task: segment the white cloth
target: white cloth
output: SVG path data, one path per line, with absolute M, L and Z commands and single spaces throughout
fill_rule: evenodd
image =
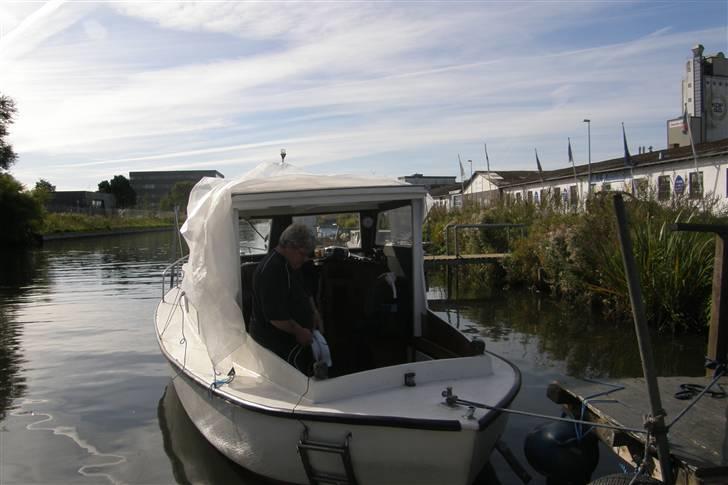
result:
M 314 357 L 317 362 L 325 362 L 328 367 L 332 367 L 332 361 L 330 352 L 329 347 L 324 337 L 319 330 L 314 330 L 312 334 L 313 338 L 312 343 L 312 349 Z

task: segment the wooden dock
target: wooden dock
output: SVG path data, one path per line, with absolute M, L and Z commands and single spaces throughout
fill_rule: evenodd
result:
M 674 476 L 678 485 L 728 484 L 728 478 L 728 398 L 714 398 L 705 394 L 698 403 L 670 428 L 668 436 Z M 552 383 L 548 388 L 547 395 L 553 401 L 564 406 L 575 417 L 579 419 L 583 404 L 585 411 L 583 419 L 625 427 L 643 429 L 643 416 L 649 412 L 650 406 L 644 378 L 604 380 L 608 384 L 625 386 L 623 390 L 616 390 L 605 396 L 598 396 L 591 402 L 585 398 L 611 389 L 602 384 L 565 377 L 561 381 Z M 644 453 L 644 434 L 594 428 L 593 430 L 602 441 L 623 459 L 633 465 Z M 678 400 L 674 396 L 682 383 L 707 385 L 711 379 L 704 377 L 662 377 L 658 379 L 662 403 L 668 425 L 692 400 Z M 656 453 L 652 450 L 652 477 L 661 479 Z M 728 387 L 728 377 L 722 377 L 718 383 Z M 721 391 L 717 384 L 710 390 Z
M 452 265 L 475 264 L 484 264 L 497 262 L 501 262 L 511 254 L 508 253 L 493 253 L 489 254 L 476 254 L 444 255 L 424 255 L 424 264 L 426 268 L 441 265 Z

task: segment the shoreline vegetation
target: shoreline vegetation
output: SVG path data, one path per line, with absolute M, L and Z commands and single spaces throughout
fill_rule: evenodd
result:
M 129 217 L 113 216 L 89 215 L 73 213 L 46 213 L 41 224 L 39 232 L 42 237 L 57 236 L 62 234 L 75 233 L 81 235 L 85 233 L 117 233 L 130 230 L 135 231 L 147 229 L 161 229 L 173 227 L 175 223 L 173 216 L 150 216 L 133 216 Z
M 466 266 L 458 269 L 461 288 L 469 293 L 487 293 L 490 288 L 522 287 L 549 294 L 591 311 L 596 311 L 615 322 L 631 323 L 631 309 L 616 230 L 616 221 L 610 193 L 596 193 L 579 213 L 549 201 L 538 205 L 526 203 L 503 203 L 486 208 L 471 206 L 448 212 L 437 206 L 431 210 L 426 221 L 424 239 L 430 242 L 429 253 L 445 254 L 444 228 L 448 224 L 512 223 L 526 224 L 526 231 L 467 229 L 458 235 L 461 254 L 508 252 L 511 256 L 501 265 Z M 709 233 L 675 232 L 669 228 L 675 222 L 726 224 L 728 214 L 715 200 L 682 198 L 658 202 L 652 193 L 636 197 L 624 193 L 635 255 L 638 265 L 648 321 L 658 331 L 676 333 L 705 331 L 709 323 L 715 236 Z

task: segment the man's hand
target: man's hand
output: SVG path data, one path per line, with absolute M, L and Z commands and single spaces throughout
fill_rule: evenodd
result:
M 304 327 L 298 326 L 298 327 L 295 333 L 295 337 L 298 344 L 307 346 L 311 344 L 313 339 L 312 334 L 310 330 Z

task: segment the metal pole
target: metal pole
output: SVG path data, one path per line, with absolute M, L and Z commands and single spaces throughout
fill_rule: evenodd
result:
M 591 182 L 592 178 L 591 165 L 591 146 L 590 139 L 591 141 L 590 131 L 590 127 L 591 119 L 584 119 L 584 122 L 587 123 L 588 137 L 588 190 L 587 192 L 589 197 L 591 194 Z
M 657 443 L 658 457 L 662 475 L 662 482 L 672 484 L 672 479 L 668 439 L 664 419 L 666 414 L 662 406 L 649 336 L 644 306 L 636 263 L 634 258 L 631 240 L 629 233 L 627 217 L 623 200 L 620 194 L 616 194 L 613 200 L 617 220 L 619 241 L 621 248 L 631 303 L 638 345 L 651 408 L 651 420 L 650 424 Z

